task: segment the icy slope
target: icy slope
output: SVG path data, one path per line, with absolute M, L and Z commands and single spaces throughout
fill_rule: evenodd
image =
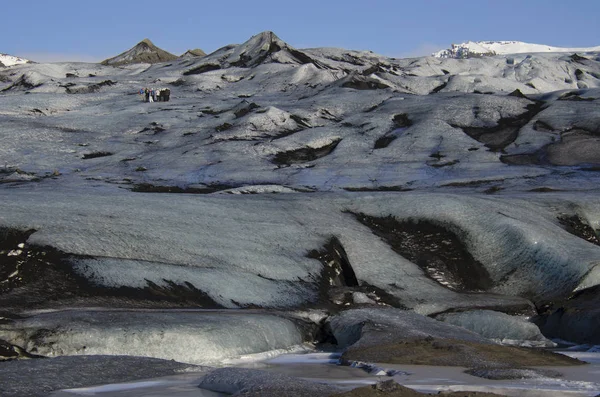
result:
M 278 196 L 207 196 L 105 192 L 99 197 L 94 194 L 26 191 L 0 191 L 5 212 L 2 222 L 4 228 L 37 231 L 5 248 L 16 260 L 14 276 L 7 268 L 8 281 L 21 285 L 16 275 L 37 290 L 35 271 L 17 260 L 37 255 L 40 247 L 61 251 L 57 273 L 52 273 L 56 287 L 68 282 L 69 273 L 77 276 L 77 290 L 100 286 L 99 296 L 112 295 L 110 288 L 124 288 L 121 293 L 133 297 L 169 295 L 174 303 L 181 301 L 209 307 L 316 307 L 331 300 L 343 306 L 347 300 L 328 295 L 327 287 L 337 285 L 371 294 L 370 286 L 376 287 L 374 296 L 392 304 L 405 306 L 426 314 L 442 312 L 451 308 L 502 307 L 510 311 L 531 311 L 531 305 L 525 298 L 540 302 L 568 296 L 584 282 L 587 287 L 599 284 L 600 247 L 564 231 L 556 218 L 593 200 L 592 195 L 545 201 L 530 195 L 517 199 L 422 193 L 354 194 L 350 197 L 309 194 L 289 194 Z M 435 247 L 441 244 L 454 249 L 449 257 L 458 256 L 459 267 Z M 432 224 L 425 232 L 437 237 L 419 235 L 419 222 Z M 22 304 L 7 296 L 3 307 Z M 396 241 L 423 240 L 404 247 Z M 481 277 L 482 283 L 468 284 L 475 277 Z M 395 234 L 397 230 L 406 230 L 405 234 Z M 35 294 L 47 295 L 42 289 Z
M 556 53 L 565 52 L 569 53 L 600 52 L 600 46 L 583 48 L 576 48 L 556 47 L 539 44 L 534 44 L 515 41 L 483 41 L 475 42 L 469 41 L 469 42 L 458 44 L 452 44 L 451 48 L 439 51 L 432 54 L 432 56 L 440 58 L 465 58 L 482 56 L 487 55 L 499 55 L 529 53 L 540 53 L 547 52 Z
M 195 364 L 214 364 L 244 355 L 291 347 L 303 343 L 305 338 L 301 331 L 292 321 L 273 315 L 217 312 L 173 311 L 65 311 L 41 314 L 6 325 L 0 325 L 0 338 L 9 340 L 39 354 L 50 357 L 69 355 L 124 355 L 160 358 Z

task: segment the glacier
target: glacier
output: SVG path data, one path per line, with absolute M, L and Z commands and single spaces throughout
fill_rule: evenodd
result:
M 0 341 L 11 350 L 60 358 L 66 355 L 123 355 L 152 357 L 196 364 L 233 365 L 259 354 L 328 344 L 342 350 L 345 332 L 335 334 L 330 325 L 354 313 L 353 322 L 402 327 L 376 310 L 400 310 L 412 319 L 416 334 L 454 324 L 460 333 L 481 341 L 550 346 L 555 338 L 593 345 L 599 343 L 597 300 L 600 277 L 599 125 L 600 55 L 597 48 L 542 51 L 538 46 L 501 45 L 485 56 L 464 59 L 431 57 L 396 59 L 369 52 L 332 48 L 296 49 L 271 32 L 261 32 L 240 45 L 228 45 L 208 55 L 161 58 L 164 54 L 147 42 L 116 58 L 120 65 L 69 62 L 17 64 L 0 69 L 0 299 Z M 143 87 L 172 89 L 170 102 L 144 103 L 138 94 Z
M 5 227 L 37 230 L 27 240 L 28 244 L 56 249 L 69 254 L 70 271 L 96 286 L 143 288 L 150 282 L 161 285 L 166 279 L 177 284 L 189 283 L 206 294 L 221 307 L 292 307 L 319 302 L 323 265 L 308 256 L 309 252 L 322 246 L 329 236 L 338 236 L 358 280 L 381 289 L 420 313 L 433 314 L 453 307 L 496 306 L 531 308 L 523 297 L 543 302 L 599 282 L 594 278 L 600 258 L 600 248 L 562 230 L 555 219 L 562 206 L 574 205 L 546 197 L 542 200 L 407 192 L 398 197 L 392 193 L 371 194 L 367 193 L 338 196 L 311 194 L 308 200 L 302 195 L 260 196 L 232 195 L 215 197 L 187 195 L 116 193 L 101 196 L 47 192 L 42 196 L 36 191 L 19 190 L 15 192 L 0 192 L 7 213 L 3 217 Z M 428 276 L 419 266 L 398 255 L 388 244 L 355 219 L 352 213 L 416 222 L 429 220 L 457 233 L 491 277 L 492 285 L 487 291 L 454 291 Z M 111 204 L 117 200 L 121 203 L 118 212 Z M 554 244 L 558 235 L 562 245 Z

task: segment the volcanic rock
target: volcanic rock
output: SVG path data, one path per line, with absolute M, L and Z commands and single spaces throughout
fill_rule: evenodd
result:
M 141 63 L 149 63 L 151 64 L 165 62 L 174 60 L 179 57 L 161 49 L 154 45 L 150 40 L 146 38 L 130 49 L 112 58 L 106 59 L 100 63 L 104 65 L 117 66 Z

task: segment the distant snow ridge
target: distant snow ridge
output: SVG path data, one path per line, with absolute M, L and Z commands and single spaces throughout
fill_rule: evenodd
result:
M 14 56 L 0 53 L 0 67 L 5 66 L 7 66 L 5 67 L 21 64 L 31 63 L 29 62 L 32 62 L 26 59 Z
M 546 45 L 526 43 L 517 41 L 483 41 L 475 42 L 469 41 L 469 42 L 458 44 L 452 44 L 451 48 L 439 51 L 432 54 L 432 56 L 440 58 L 466 58 L 486 56 L 510 54 L 527 53 L 558 52 L 596 52 L 600 51 L 600 46 L 584 48 L 573 48 L 555 47 Z

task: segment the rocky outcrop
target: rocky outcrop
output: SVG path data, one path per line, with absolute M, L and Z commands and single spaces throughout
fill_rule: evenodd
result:
M 207 55 L 202 49 L 190 49 L 180 56 L 180 58 L 186 58 L 203 57 Z
M 356 361 L 401 364 L 499 368 L 517 368 L 525 366 L 556 365 L 577 365 L 583 363 L 572 358 L 547 351 L 498 345 L 479 335 L 460 327 L 437 321 L 413 312 L 390 308 L 370 309 L 347 310 L 329 319 L 328 323 L 332 334 L 340 347 L 346 347 L 341 361 L 348 362 Z
M 311 63 L 320 69 L 326 69 L 328 66 L 310 56 L 306 52 L 295 49 L 283 41 L 271 31 L 265 31 L 254 36 L 244 43 L 236 47 L 226 61 L 231 66 L 243 67 L 247 68 L 256 66 L 263 63 L 303 64 Z

